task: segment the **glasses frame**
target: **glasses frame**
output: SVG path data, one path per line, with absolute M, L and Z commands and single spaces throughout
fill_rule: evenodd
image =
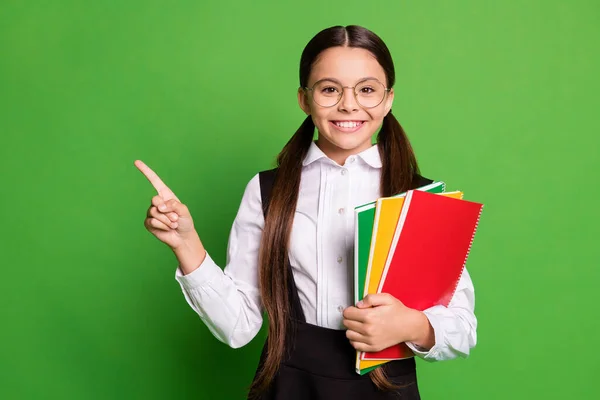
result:
M 362 108 L 371 109 L 379 106 L 385 99 L 391 89 L 386 87 L 382 82 L 375 78 L 366 78 L 359 81 L 353 86 L 344 86 L 338 81 L 330 79 L 322 79 L 314 83 L 312 87 L 302 87 L 306 91 L 310 91 L 313 97 L 313 101 L 321 107 L 328 108 L 336 106 L 341 100 L 344 94 L 344 89 L 351 89 L 354 96 L 355 100 Z M 376 105 L 368 107 L 362 105 L 358 99 L 358 96 L 356 92 L 356 87 L 365 82 L 372 80 L 377 81 L 384 89 L 384 95 L 379 103 Z M 314 87 L 318 84 L 324 81 L 330 81 L 335 83 L 339 85 L 343 90 L 339 93 L 337 101 L 332 105 L 328 106 L 324 106 L 320 104 L 314 100 Z

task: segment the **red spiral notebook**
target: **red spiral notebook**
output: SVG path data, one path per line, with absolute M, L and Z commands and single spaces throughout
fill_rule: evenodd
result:
M 454 293 L 467 260 L 483 207 L 481 203 L 448 197 L 422 191 L 412 190 L 407 193 L 386 262 L 378 291 L 380 293 L 389 293 L 401 301 L 408 307 L 422 311 L 436 305 L 448 305 Z M 365 352 L 361 358 L 365 360 L 396 359 L 408 357 L 405 345 L 401 344 L 376 352 Z

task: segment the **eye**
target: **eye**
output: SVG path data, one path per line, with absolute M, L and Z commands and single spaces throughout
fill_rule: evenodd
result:
M 375 89 L 372 87 L 367 86 L 360 88 L 360 93 L 363 94 L 371 94 L 375 92 Z
M 332 86 L 326 86 L 321 89 L 321 93 L 326 94 L 334 94 L 338 92 L 338 90 L 336 87 Z

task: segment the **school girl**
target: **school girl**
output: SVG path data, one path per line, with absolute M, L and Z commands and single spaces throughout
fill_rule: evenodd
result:
M 226 265 L 221 269 L 211 258 L 197 234 L 189 211 L 150 168 L 139 160 L 134 163 L 158 190 L 148 211 L 144 226 L 160 240 L 171 247 L 179 262 L 175 275 L 187 301 L 217 339 L 234 348 L 243 346 L 253 339 L 263 325 L 263 311 L 269 316 L 269 331 L 248 398 L 297 400 L 304 399 L 419 399 L 414 357 L 387 363 L 362 377 L 354 371 L 356 350 L 377 351 L 404 341 L 422 359 L 434 361 L 467 356 L 476 343 L 476 318 L 474 314 L 474 287 L 465 269 L 449 306 L 436 306 L 421 312 L 404 306 L 400 301 L 385 293 L 369 295 L 359 304 L 353 304 L 353 207 L 432 182 L 420 174 L 416 159 L 406 135 L 391 111 L 394 98 L 395 68 L 388 48 L 376 34 L 360 26 L 335 26 L 322 31 L 310 40 L 301 55 L 297 96 L 300 107 L 307 117 L 279 154 L 276 169 L 257 173 L 247 184 L 229 239 Z M 377 132 L 376 145 L 371 140 Z

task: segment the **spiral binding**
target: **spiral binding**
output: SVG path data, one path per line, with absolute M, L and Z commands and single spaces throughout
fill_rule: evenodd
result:
M 470 254 L 475 235 L 477 231 L 484 205 L 482 204 L 481 204 L 479 212 L 471 238 L 465 257 L 461 271 L 461 273 L 459 277 L 463 274 L 466 267 L 467 260 Z M 452 295 L 449 297 L 451 300 L 456 292 L 458 284 L 459 281 L 457 280 L 456 284 L 452 292 Z

